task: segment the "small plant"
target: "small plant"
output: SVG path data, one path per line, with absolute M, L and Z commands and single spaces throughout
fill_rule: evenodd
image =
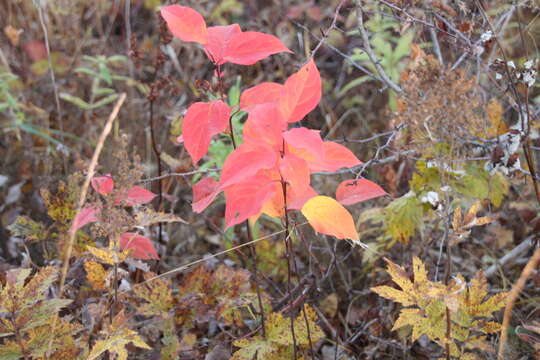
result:
M 395 283 L 401 288 L 400 290 L 387 286 L 380 286 L 370 289 L 383 297 L 401 303 L 404 307 L 394 325 L 393 330 L 408 326 L 411 330 L 410 336 L 412 341 L 416 341 L 420 336 L 424 335 L 444 348 L 448 346 L 452 357 L 466 360 L 478 358 L 469 349 L 474 349 L 495 352 L 488 342 L 486 336 L 500 331 L 501 325 L 497 322 L 489 321 L 493 313 L 503 308 L 508 294 L 504 292 L 488 298 L 487 283 L 486 279 L 482 272 L 478 272 L 469 285 L 461 275 L 456 276 L 448 285 L 428 280 L 428 274 L 424 265 L 421 260 L 415 257 L 413 261 L 413 271 L 414 281 L 410 281 L 405 269 L 386 259 L 388 272 Z
M 0 312 L 3 316 L 0 320 L 0 335 L 3 339 L 0 345 L 0 359 L 27 359 L 44 357 L 47 350 L 51 351 L 53 359 L 60 359 L 63 354 L 71 358 L 78 354 L 79 350 L 74 341 L 72 336 L 81 329 L 80 325 L 73 323 L 68 319 L 60 319 L 54 335 L 51 331 L 51 321 L 61 309 L 73 302 L 68 299 L 48 298 L 47 294 L 50 286 L 57 280 L 58 272 L 54 267 L 44 267 L 28 281 L 27 280 L 31 273 L 31 269 L 19 269 L 11 270 L 6 273 L 5 285 L 0 285 Z
M 310 174 L 319 171 L 333 171 L 362 164 L 357 157 L 345 147 L 336 143 L 322 140 L 318 131 L 300 127 L 288 129 L 288 125 L 298 122 L 316 107 L 322 94 L 320 74 L 312 58 L 299 71 L 289 77 L 284 84 L 266 82 L 245 90 L 241 95 L 239 107 L 230 108 L 224 101 L 221 66 L 227 62 L 243 65 L 250 65 L 275 53 L 290 52 L 278 39 L 270 35 L 254 32 L 242 32 L 238 25 L 207 27 L 201 15 L 192 9 L 175 5 L 164 7 L 161 12 L 172 33 L 183 41 L 200 43 L 216 68 L 220 86 L 217 100 L 192 104 L 185 115 L 182 130 L 182 138 L 186 149 L 195 165 L 207 152 L 212 136 L 225 132 L 230 134 L 234 150 L 225 160 L 219 183 L 212 178 L 204 178 L 194 186 L 193 210 L 200 213 L 212 202 L 219 193 L 224 192 L 226 201 L 225 222 L 227 228 L 264 214 L 274 217 L 285 217 L 288 210 L 301 210 L 315 230 L 321 233 L 358 241 L 353 219 L 346 209 L 338 202 L 330 197 L 319 196 L 310 185 Z M 239 110 L 246 112 L 248 116 L 243 128 L 243 144 L 237 144 L 231 122 L 232 116 Z
M 92 84 L 90 96 L 88 100 L 66 93 L 59 93 L 60 98 L 73 104 L 83 110 L 94 110 L 102 107 L 115 101 L 119 95 L 113 87 L 115 81 L 123 81 L 129 86 L 136 86 L 144 94 L 147 90 L 143 85 L 128 77 L 112 73 L 111 67 L 122 63 L 126 63 L 127 58 L 118 54 L 110 57 L 100 56 L 95 57 L 86 55 L 82 57 L 89 65 L 76 68 L 75 72 L 92 77 Z

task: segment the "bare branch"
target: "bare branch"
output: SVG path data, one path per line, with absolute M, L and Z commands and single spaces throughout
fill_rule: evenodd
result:
M 193 170 L 193 171 L 182 173 L 170 173 L 155 177 L 140 180 L 140 183 L 146 183 L 163 179 L 169 177 L 185 177 L 194 175 L 199 174 L 204 174 L 212 172 L 217 172 L 221 171 L 221 169 L 215 168 L 211 168 L 209 169 Z
M 362 37 L 364 45 L 364 50 L 367 54 L 371 61 L 374 65 L 379 75 L 387 86 L 391 88 L 398 93 L 402 93 L 402 89 L 398 85 L 393 82 L 385 72 L 375 54 L 374 53 L 369 41 L 369 36 L 366 29 L 365 29 L 363 20 L 362 1 L 356 0 L 357 19 L 358 25 L 358 29 Z

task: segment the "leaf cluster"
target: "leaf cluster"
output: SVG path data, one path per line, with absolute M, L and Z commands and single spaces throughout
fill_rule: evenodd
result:
M 424 335 L 444 348 L 449 344 L 452 357 L 463 359 L 473 359 L 477 358 L 469 350 L 475 349 L 487 351 L 494 351 L 487 339 L 487 335 L 500 331 L 500 324 L 490 320 L 494 313 L 505 306 L 507 293 L 502 292 L 488 298 L 488 288 L 487 281 L 483 273 L 479 270 L 469 285 L 461 275 L 456 276 L 448 285 L 438 282 L 429 281 L 426 267 L 419 258 L 413 257 L 413 281 L 411 281 L 404 268 L 386 259 L 388 273 L 400 289 L 387 286 L 378 286 L 370 289 L 379 295 L 403 305 L 398 318 L 395 322 L 392 331 L 407 326 L 411 329 L 411 340 L 416 341 L 420 336 Z

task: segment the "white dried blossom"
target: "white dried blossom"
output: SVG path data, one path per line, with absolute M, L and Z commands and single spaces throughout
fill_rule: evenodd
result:
M 482 42 L 486 42 L 492 39 L 493 37 L 493 33 L 492 31 L 488 31 L 484 33 L 483 33 L 480 38 Z
M 498 73 L 495 73 L 495 76 L 496 80 L 501 80 L 503 78 L 502 74 Z
M 429 191 L 426 195 L 422 196 L 421 201 L 423 203 L 428 203 L 432 205 L 433 206 L 437 206 L 437 205 L 439 201 L 439 197 L 438 193 L 433 191 Z
M 523 72 L 523 81 L 528 87 L 532 87 L 534 84 L 536 80 L 536 71 L 532 70 L 528 70 L 528 71 Z
M 528 70 L 532 68 L 535 64 L 537 60 L 537 59 L 532 59 L 528 60 L 528 61 L 524 63 L 524 68 Z
M 516 69 L 515 63 L 512 61 L 508 61 L 507 64 L 507 66 L 511 68 Z

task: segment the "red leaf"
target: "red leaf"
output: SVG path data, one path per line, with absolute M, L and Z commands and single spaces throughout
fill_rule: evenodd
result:
M 264 203 L 262 207 L 261 212 L 266 214 L 271 217 L 284 217 L 284 206 L 282 186 L 278 175 L 274 182 L 272 191 L 273 195 Z
M 287 193 L 287 208 L 294 210 L 300 210 L 307 201 L 314 197 L 318 195 L 318 194 L 312 187 L 308 185 L 308 186 L 301 188 L 294 188 L 290 189 Z
M 307 200 L 317 195 L 314 189 L 310 185 L 310 171 L 307 162 L 303 159 L 291 154 L 287 154 L 280 160 L 280 172 L 282 179 L 286 182 L 287 204 L 287 208 L 297 210 L 301 208 Z
M 230 40 L 223 58 L 225 62 L 229 62 L 241 65 L 250 65 L 273 54 L 284 52 L 292 53 L 278 38 L 272 35 L 256 32 L 242 32 L 234 35 Z
M 287 124 L 274 104 L 270 103 L 266 103 L 253 107 L 249 114 L 246 123 L 244 124 L 243 133 L 244 142 L 255 146 L 259 144 L 267 145 L 276 151 L 281 150 L 283 145 L 283 131 L 287 129 Z
M 288 186 L 294 189 L 297 188 L 304 188 L 310 185 L 310 172 L 307 163 L 304 159 L 298 157 L 292 154 L 286 154 L 280 161 L 279 168 L 281 176 Z
M 271 198 L 276 190 L 275 182 L 265 176 L 257 175 L 241 183 L 236 184 L 225 189 L 226 207 L 225 215 L 226 229 L 242 222 L 252 216 L 258 215 L 261 211 L 263 204 Z
M 169 29 L 173 34 L 175 36 L 186 42 L 198 42 L 196 43 L 206 44 L 208 39 L 206 24 L 204 18 L 196 11 L 190 8 L 177 5 L 172 5 L 161 8 L 161 14 L 167 24 Z
M 192 205 L 193 211 L 197 213 L 201 213 L 215 198 L 221 191 L 219 187 L 219 183 L 212 178 L 202 178 L 197 184 L 193 186 L 193 201 Z
M 134 258 L 145 260 L 156 259 L 160 259 L 153 244 L 151 240 L 141 235 L 134 233 L 123 233 L 120 237 L 120 247 L 122 250 L 131 249 L 131 253 Z
M 290 123 L 299 121 L 317 106 L 321 98 L 321 81 L 319 72 L 312 58 L 307 64 L 302 67 L 299 71 L 288 78 L 284 85 L 284 91 L 280 98 L 280 109 L 283 115 Z
M 229 155 L 224 164 L 221 175 L 220 184 L 220 188 L 224 189 L 229 186 L 243 181 L 247 178 L 254 176 L 259 170 L 272 168 L 276 165 L 277 157 L 276 153 L 269 148 L 260 146 L 258 147 L 250 146 L 250 144 L 244 143 Z
M 280 84 L 271 82 L 264 82 L 246 90 L 241 94 L 240 103 L 240 107 L 241 109 L 249 112 L 254 107 L 261 104 L 267 103 L 271 103 L 278 104 L 281 95 L 284 87 Z
M 216 26 L 207 28 L 208 37 L 208 41 L 205 46 L 205 50 L 209 58 L 217 65 L 221 65 L 225 62 L 224 57 L 229 43 L 232 37 L 236 34 L 241 33 L 241 27 L 237 24 L 234 24 L 226 26 Z
M 88 206 L 81 209 L 82 210 L 78 213 L 73 221 L 73 225 L 72 226 L 76 231 L 86 225 L 90 223 L 98 221 L 97 216 L 101 210 L 96 207 L 92 206 Z
M 283 137 L 288 146 L 287 151 L 307 161 L 309 169 L 313 171 L 313 164 L 318 164 L 324 156 L 324 151 L 323 142 L 320 136 L 319 131 L 307 129 L 308 128 L 294 128 L 283 133 Z
M 230 113 L 230 109 L 222 100 L 218 100 L 206 103 L 204 102 L 198 102 L 193 104 L 189 107 L 185 116 L 182 129 L 184 142 L 184 146 L 190 155 L 195 165 L 207 152 L 211 141 L 211 137 L 224 131 L 228 125 Z
M 113 190 L 114 186 L 114 182 L 111 176 L 110 175 L 107 175 L 103 176 L 96 176 L 92 178 L 91 183 L 92 188 L 97 192 L 102 195 L 106 195 L 110 194 Z
M 48 58 L 47 57 L 47 50 L 45 45 L 43 41 L 33 41 L 26 43 L 23 47 L 26 52 L 32 61 L 37 61 Z
M 336 191 L 336 198 L 342 205 L 350 205 L 370 199 L 385 195 L 387 194 L 379 185 L 366 179 L 360 179 L 356 180 L 352 179 L 341 182 Z
M 339 144 L 332 142 L 328 141 L 323 143 L 323 150 L 324 154 L 321 160 L 318 164 L 312 163 L 312 171 L 326 171 L 331 172 L 336 171 L 342 168 L 350 168 L 362 164 L 362 162 L 347 148 Z
M 122 196 L 121 199 L 126 205 L 131 206 L 139 205 L 148 203 L 152 201 L 156 195 L 150 191 L 149 191 L 142 187 L 138 186 L 134 186 L 126 192 L 125 196 Z

